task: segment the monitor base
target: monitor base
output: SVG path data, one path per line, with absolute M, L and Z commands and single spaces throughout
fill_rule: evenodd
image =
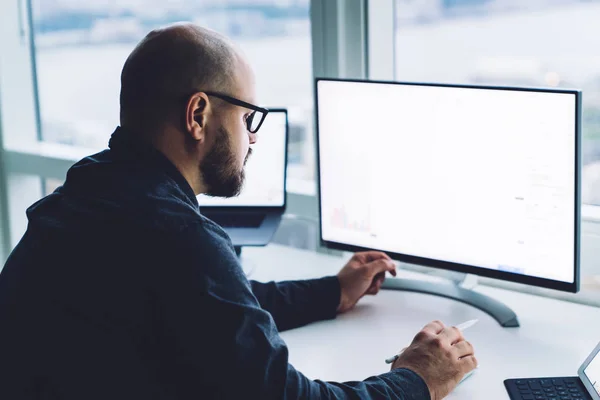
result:
M 520 326 L 516 315 L 514 311 L 506 305 L 490 297 L 462 287 L 456 284 L 446 283 L 439 283 L 416 280 L 404 279 L 386 279 L 381 288 L 395 290 L 400 290 L 430 294 L 444 297 L 456 300 L 473 306 L 487 313 L 497 320 L 502 327 L 518 327 Z

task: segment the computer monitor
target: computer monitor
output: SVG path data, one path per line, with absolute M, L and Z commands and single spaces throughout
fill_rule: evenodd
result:
M 540 89 L 322 79 L 317 79 L 315 92 L 317 120 L 321 241 L 328 247 L 346 250 L 375 249 L 384 251 L 400 261 L 572 292 L 579 288 L 580 138 L 581 92 L 574 90 Z M 473 304 L 492 313 L 505 313 L 504 305 Z M 474 299 L 472 293 L 461 293 L 459 300 L 471 303 L 489 303 L 488 299 Z M 500 323 L 518 326 L 517 317 Z M 431 292 L 418 282 L 418 291 Z M 444 296 L 456 297 L 454 288 Z
M 268 244 L 276 230 L 286 209 L 286 176 L 288 133 L 288 114 L 286 109 L 270 109 L 257 135 L 257 143 L 251 145 L 253 153 L 245 166 L 245 183 L 241 193 L 236 197 L 229 198 L 213 197 L 203 195 L 197 196 L 201 213 L 223 227 L 227 231 L 235 247 L 248 246 L 260 246 Z

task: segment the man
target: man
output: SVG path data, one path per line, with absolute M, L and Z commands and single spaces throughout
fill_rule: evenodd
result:
M 337 276 L 314 280 L 263 284 L 246 280 L 227 235 L 218 226 L 201 215 L 195 196 L 201 193 L 217 196 L 234 196 L 240 191 L 244 178 L 243 167 L 256 140 L 255 90 L 253 72 L 243 56 L 227 39 L 211 31 L 191 25 L 176 25 L 150 33 L 129 56 L 122 71 L 121 125 L 110 138 L 109 149 L 81 160 L 70 169 L 63 186 L 28 209 L 29 228 L 11 255 L 0 276 L 0 398 L 5 399 L 379 399 L 441 399 L 451 391 L 464 374 L 477 366 L 472 348 L 458 330 L 433 321 L 423 329 L 393 365 L 391 371 L 359 382 L 331 383 L 308 379 L 288 363 L 288 351 L 278 332 L 349 311 L 364 294 L 377 294 L 386 272 L 395 273 L 393 262 L 381 252 L 357 253 Z

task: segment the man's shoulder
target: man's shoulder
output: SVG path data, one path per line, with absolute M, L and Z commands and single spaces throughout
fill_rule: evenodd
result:
M 213 292 L 218 292 L 233 298 L 246 296 L 249 291 L 249 285 L 229 237 L 219 225 L 204 217 L 202 217 L 194 223 L 189 225 L 176 236 L 171 237 L 169 241 L 172 247 L 168 251 L 170 258 L 178 260 L 178 276 L 181 272 L 185 276 L 198 278 L 202 281 L 207 282 Z
M 118 220 L 122 224 L 130 224 L 172 233 L 176 233 L 193 224 L 203 225 L 205 221 L 200 214 L 199 208 L 190 189 L 183 188 L 182 177 L 179 181 L 173 178 L 174 173 L 170 173 L 163 168 L 149 162 L 139 162 L 129 159 L 120 159 L 113 154 L 111 150 L 104 151 L 87 157 L 78 162 L 69 170 L 65 184 L 57 192 L 64 197 L 64 202 L 90 211 L 91 218 L 100 217 L 106 220 Z
M 185 227 L 182 231 L 182 239 L 180 243 L 185 246 L 191 246 L 200 250 L 203 254 L 215 256 L 216 255 L 221 255 L 225 253 L 228 255 L 234 253 L 234 248 L 230 238 L 226 232 L 221 227 L 211 220 L 199 214 L 196 219 Z

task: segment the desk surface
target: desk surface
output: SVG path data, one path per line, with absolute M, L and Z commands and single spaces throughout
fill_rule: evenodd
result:
M 521 328 L 503 328 L 487 314 L 469 305 L 432 295 L 388 290 L 383 290 L 376 296 L 365 296 L 354 309 L 334 320 L 320 322 L 281 334 L 290 350 L 290 362 L 309 378 L 330 381 L 360 380 L 390 370 L 383 360 L 406 346 L 426 322 L 437 319 L 447 324 L 457 324 L 477 317 L 480 322 L 464 334 L 474 346 L 480 367 L 471 377 L 462 383 L 447 399 L 468 399 L 505 400 L 509 399 L 503 384 L 505 378 L 548 376 L 575 376 L 579 366 L 600 340 L 600 309 L 506 290 L 481 286 L 475 290 L 504 302 L 515 311 L 521 324 Z M 341 258 L 285 247 L 271 245 L 264 248 L 245 248 L 242 261 L 251 278 L 260 281 L 313 278 L 337 273 L 346 260 Z M 399 278 L 420 276 L 400 270 Z

